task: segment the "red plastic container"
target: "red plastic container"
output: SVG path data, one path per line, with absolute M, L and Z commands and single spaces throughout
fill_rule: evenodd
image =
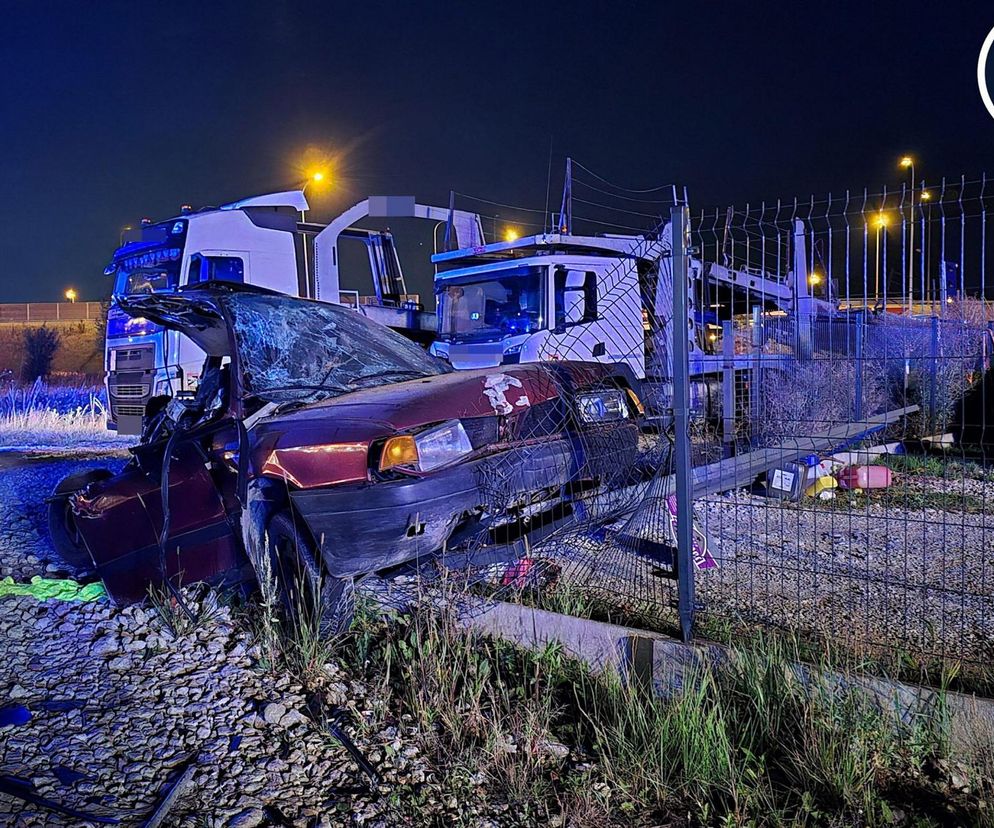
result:
M 867 489 L 886 488 L 892 484 L 892 473 L 888 467 L 880 465 L 860 465 L 846 467 L 835 475 L 840 487 L 847 489 Z

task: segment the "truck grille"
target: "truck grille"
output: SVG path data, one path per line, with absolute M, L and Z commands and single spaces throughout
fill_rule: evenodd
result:
M 114 412 L 116 416 L 144 416 L 145 405 L 124 404 L 114 406 Z
M 143 398 L 150 392 L 150 385 L 132 384 L 130 385 L 119 385 L 112 387 L 111 391 L 114 396 L 120 398 Z
M 123 371 L 150 370 L 154 368 L 154 348 L 149 346 L 128 348 L 113 348 L 113 359 L 112 364 L 117 371 Z

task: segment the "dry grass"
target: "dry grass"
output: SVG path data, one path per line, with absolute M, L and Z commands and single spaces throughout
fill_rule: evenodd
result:
M 677 824 L 766 825 L 892 825 L 897 812 L 920 814 L 928 825 L 950 819 L 990 825 L 990 805 L 955 784 L 955 774 L 980 781 L 985 770 L 980 761 L 952 764 L 946 755 L 945 718 L 941 703 L 934 715 L 903 724 L 859 690 L 794 669 L 800 651 L 786 643 L 762 639 L 750 649 L 735 651 L 727 664 L 708 668 L 689 678 L 682 693 L 666 701 L 645 687 L 622 684 L 615 675 L 595 676 L 554 647 L 535 653 L 461 629 L 446 612 L 424 607 L 407 616 L 384 617 L 365 611 L 341 652 L 346 665 L 382 687 L 389 716 L 413 719 L 441 780 L 468 800 L 482 796 L 505 803 L 514 824 L 628 825 Z M 405 819 L 418 818 L 414 800 L 399 806 Z
M 120 437 L 106 428 L 106 409 L 102 388 L 91 386 L 52 386 L 39 381 L 27 386 L 9 385 L 4 394 L 0 395 L 0 445 L 10 447 L 47 448 L 84 447 L 91 448 L 120 448 L 133 442 L 132 438 Z

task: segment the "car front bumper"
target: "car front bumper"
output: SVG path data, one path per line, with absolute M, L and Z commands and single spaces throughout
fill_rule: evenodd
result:
M 475 525 L 480 535 L 540 494 L 561 497 L 564 486 L 584 480 L 599 479 L 607 484 L 612 476 L 634 467 L 637 427 L 628 421 L 590 439 L 588 435 L 518 447 L 444 469 L 421 478 L 294 491 L 290 498 L 319 546 L 329 573 L 336 577 L 355 576 L 384 569 L 438 552 L 456 529 Z

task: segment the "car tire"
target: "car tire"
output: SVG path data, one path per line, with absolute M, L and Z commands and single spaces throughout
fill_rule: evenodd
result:
M 321 637 L 335 636 L 347 631 L 354 617 L 355 605 L 353 579 L 334 578 L 325 571 L 315 544 L 300 518 L 288 509 L 275 513 L 267 527 L 267 547 L 276 584 L 277 593 L 283 613 L 291 625 L 303 625 L 319 631 Z
M 92 469 L 65 477 L 57 484 L 49 501 L 48 518 L 49 534 L 58 559 L 76 575 L 92 571 L 94 563 L 75 525 L 75 519 L 69 505 L 69 496 L 92 483 L 108 479 L 114 475 L 109 469 Z

